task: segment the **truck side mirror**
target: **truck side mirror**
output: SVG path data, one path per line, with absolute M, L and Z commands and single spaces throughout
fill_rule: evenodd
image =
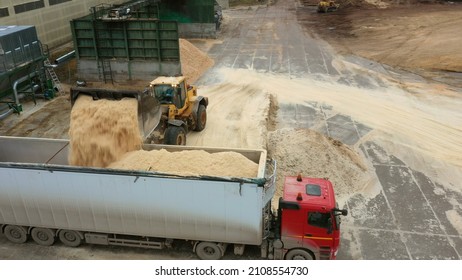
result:
M 348 215 L 348 210 L 346 209 L 341 209 L 335 208 L 333 209 L 334 215 L 338 216 L 339 214 L 338 215 L 339 211 L 341 215 L 346 216 Z

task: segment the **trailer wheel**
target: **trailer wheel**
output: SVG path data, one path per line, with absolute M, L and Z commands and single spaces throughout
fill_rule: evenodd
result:
M 208 242 L 200 242 L 196 247 L 196 253 L 199 258 L 203 260 L 218 260 L 222 257 L 222 252 L 220 248 L 216 243 Z
M 207 115 L 206 108 L 205 106 L 201 104 L 198 108 L 196 120 L 196 125 L 194 129 L 196 131 L 201 131 L 205 128 L 207 120 Z
M 305 250 L 301 249 L 292 249 L 286 254 L 285 259 L 288 260 L 312 260 L 314 259 L 313 255 L 309 252 Z
M 175 126 L 171 125 L 166 129 L 165 134 L 164 143 L 168 145 L 186 145 L 186 133 L 184 128 L 180 126 Z
M 14 225 L 7 225 L 4 230 L 5 237 L 10 241 L 17 244 L 24 243 L 27 241 L 27 234 L 26 230 L 22 227 Z
M 82 244 L 82 239 L 78 233 L 74 231 L 70 230 L 61 230 L 58 235 L 60 241 L 65 245 L 71 247 L 77 247 Z
M 50 246 L 54 244 L 55 240 L 55 236 L 52 230 L 51 230 L 47 228 L 33 228 L 31 232 L 31 236 L 34 241 L 38 244 L 44 246 Z

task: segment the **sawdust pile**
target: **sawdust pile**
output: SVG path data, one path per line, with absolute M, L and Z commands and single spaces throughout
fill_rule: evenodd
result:
M 235 152 L 209 153 L 203 150 L 197 150 L 174 152 L 163 150 L 146 151 L 141 149 L 142 140 L 139 132 L 137 112 L 138 100 L 129 98 L 117 101 L 103 99 L 94 101 L 91 96 L 80 95 L 71 111 L 70 132 L 70 152 L 69 161 L 70 165 L 94 167 L 105 167 L 117 169 L 152 171 L 185 176 L 196 176 L 200 175 L 251 178 L 258 177 L 258 164 Z
M 184 39 L 179 39 L 180 49 L 180 53 L 182 73 L 187 79 L 188 83 L 193 83 L 208 69 L 214 64 L 214 61 L 204 53 L 188 41 Z
M 163 149 L 149 151 L 141 150 L 128 153 L 123 156 L 119 161 L 109 165 L 109 168 L 134 170 L 153 171 L 164 173 L 186 176 L 195 176 L 199 175 L 232 177 L 253 178 L 257 177 L 258 171 L 258 164 L 235 152 L 229 152 L 209 153 L 203 150 L 188 150 L 176 152 L 170 152 Z
M 347 146 L 338 141 L 327 137 L 315 131 L 307 129 L 282 129 L 270 133 L 268 137 L 268 146 L 269 156 L 276 160 L 278 165 L 276 196 L 282 196 L 284 179 L 285 176 L 296 176 L 299 172 L 304 176 L 308 177 L 327 178 L 333 183 L 335 192 L 337 197 L 342 197 L 356 193 L 362 190 L 367 183 L 366 174 L 367 167 L 363 162 L 359 155 Z
M 127 152 L 140 149 L 142 142 L 138 126 L 137 105 L 137 100 L 128 98 L 117 101 L 103 99 L 94 101 L 91 96 L 81 95 L 77 100 L 72 109 L 71 115 L 69 135 L 70 139 L 70 152 L 69 161 L 70 165 L 94 167 L 105 167 L 118 159 Z

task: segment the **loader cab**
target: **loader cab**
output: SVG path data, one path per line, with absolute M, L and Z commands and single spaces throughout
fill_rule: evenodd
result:
M 298 250 L 301 252 L 305 252 L 315 259 L 335 259 L 340 241 L 340 215 L 347 215 L 347 211 L 338 209 L 335 199 L 332 183 L 326 179 L 310 178 L 298 176 L 299 177 L 286 177 L 284 186 L 283 205 L 292 205 L 281 210 L 281 240 L 283 243 L 287 258 L 291 251 Z
M 181 109 L 185 106 L 186 98 L 186 88 L 184 79 L 181 79 L 177 77 L 160 77 L 150 83 L 151 91 L 155 98 L 159 100 L 160 104 L 165 105 L 174 105 L 177 109 Z

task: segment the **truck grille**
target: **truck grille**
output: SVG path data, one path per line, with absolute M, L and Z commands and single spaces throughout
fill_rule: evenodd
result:
M 325 247 L 320 247 L 320 259 L 322 260 L 326 260 L 330 259 L 331 252 L 331 248 L 327 246 Z

